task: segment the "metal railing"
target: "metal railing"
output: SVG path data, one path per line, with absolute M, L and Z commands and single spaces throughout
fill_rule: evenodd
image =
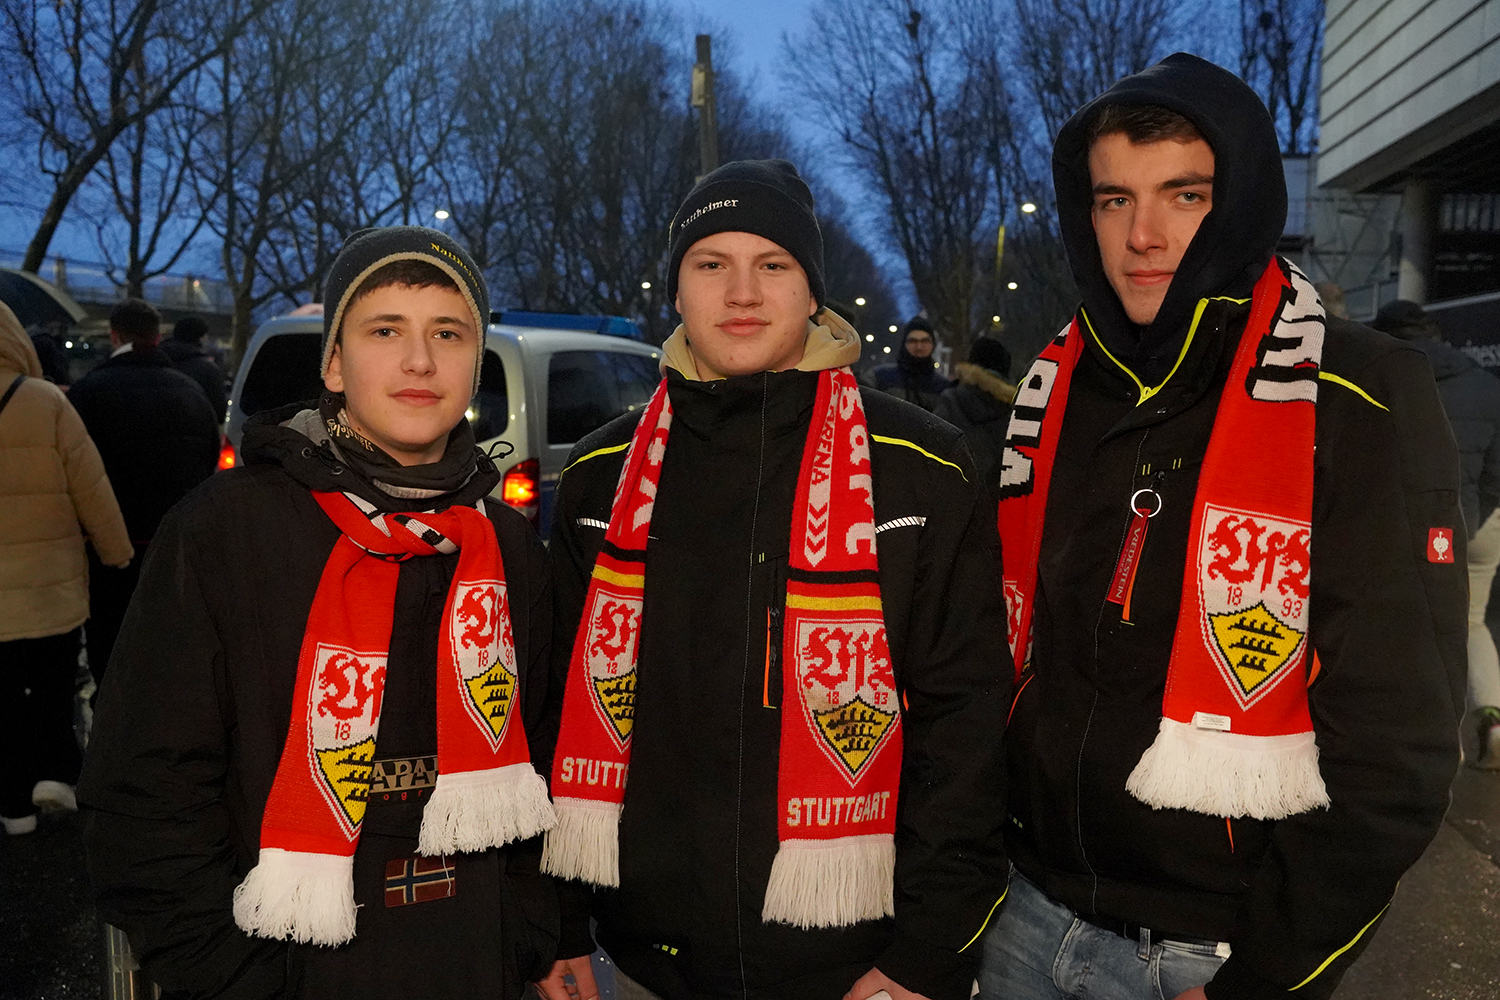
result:
M 188 273 L 159 275 L 144 282 L 142 298 L 156 306 L 173 310 L 229 315 L 233 310 L 233 296 L 225 282 Z M 81 304 L 110 305 L 124 298 L 123 285 L 112 276 L 108 267 L 102 263 L 50 255 L 38 275 L 65 291 Z M 0 266 L 20 269 L 24 255 L 18 252 L 0 250 Z

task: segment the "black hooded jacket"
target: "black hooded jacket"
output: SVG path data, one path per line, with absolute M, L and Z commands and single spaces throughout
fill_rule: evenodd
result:
M 499 480 L 492 463 L 474 450 L 472 436 L 452 439 L 449 456 L 466 447 L 472 474 L 464 484 L 437 499 L 399 500 L 374 486 L 326 446 L 290 425 L 307 403 L 258 414 L 247 424 L 242 453 L 247 465 L 212 477 L 167 515 L 149 551 L 101 693 L 78 795 L 85 814 L 88 861 L 101 918 L 125 930 L 145 972 L 171 998 L 288 999 L 466 997 L 512 1000 L 551 963 L 557 936 L 556 892 L 537 873 L 541 840 L 455 857 L 454 897 L 390 908 L 384 895 L 387 862 L 414 855 L 422 808 L 435 780 L 437 640 L 457 555 L 413 558 L 401 563 L 371 793 L 354 862 L 355 899 L 360 906 L 354 942 L 335 949 L 248 937 L 233 921 L 230 895 L 257 861 L 261 819 L 289 729 L 299 652 L 323 567 L 340 534 L 310 494 L 312 490 L 354 492 L 384 510 L 423 510 L 479 501 Z M 504 563 L 521 684 L 521 718 L 535 744 L 550 651 L 551 598 L 543 548 L 523 516 L 487 499 Z
M 773 654 L 780 646 L 795 489 L 819 380 L 816 372 L 786 371 L 702 382 L 669 371 L 672 425 L 650 527 L 629 778 L 619 825 L 621 886 L 592 893 L 600 940 L 624 972 L 666 1000 L 837 1000 L 872 966 L 932 1000 L 965 1000 L 977 968 L 983 928 L 1005 888 L 1003 759 L 998 741 L 1011 686 L 993 514 L 958 432 L 919 409 L 872 390 L 862 391 L 870 436 L 880 586 L 893 666 L 903 700 L 904 753 L 897 807 L 895 917 L 835 928 L 801 929 L 760 919 L 777 842 L 777 789 L 783 697 Z M 578 443 L 560 481 L 551 547 L 555 586 L 554 684 L 559 693 L 631 435 L 643 409 L 604 426 Z M 565 929 L 564 956 L 590 950 Z
M 1409 341 L 1411 345 L 1425 354 L 1432 365 L 1440 396 L 1458 446 L 1462 472 L 1462 505 L 1470 539 L 1500 503 L 1500 380 L 1479 366 L 1472 358 L 1446 342 L 1419 337 Z
M 1233 953 L 1206 988 L 1210 1000 L 1327 996 L 1370 937 L 1403 872 L 1420 856 L 1441 822 L 1455 765 L 1465 666 L 1466 583 L 1456 454 L 1426 359 L 1410 346 L 1346 321 L 1327 319 L 1317 405 L 1312 517 L 1311 638 L 1316 655 L 1307 694 L 1331 806 L 1274 822 L 1214 817 L 1176 809 L 1153 810 L 1126 792 L 1126 779 L 1157 733 L 1189 548 L 1189 526 L 1199 473 L 1231 362 L 1247 319 L 1249 290 L 1270 259 L 1284 220 L 1286 201 L 1274 132 L 1259 99 L 1232 75 L 1192 56 L 1178 55 L 1120 84 L 1077 114 L 1058 136 L 1054 169 L 1063 232 L 1082 299 L 1080 323 L 1086 345 L 1072 378 L 1053 470 L 1039 562 L 1031 675 L 1018 694 L 1007 736 L 1011 822 L 1006 845 L 1017 867 L 1044 892 L 1088 918 L 1139 924 L 1161 935 L 1230 942 Z M 1101 106 L 1117 103 L 1163 104 L 1192 119 L 1216 151 L 1213 205 L 1184 256 L 1157 319 L 1143 331 L 1130 323 L 1104 275 L 1093 229 L 1087 162 L 1090 127 Z M 1130 622 L 1106 596 L 1130 519 L 1129 498 L 1149 486 L 1163 498 L 1139 556 Z M 1247 474 L 1274 474 L 1277 442 L 1264 440 L 1247 460 Z M 1447 561 L 1429 545 L 1431 530 L 1454 530 Z

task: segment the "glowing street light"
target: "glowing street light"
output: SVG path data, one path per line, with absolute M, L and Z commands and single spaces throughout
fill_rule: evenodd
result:
M 890 354 L 892 350 L 890 346 L 885 346 L 882 351 L 887 354 Z
M 866 334 L 864 339 L 868 342 L 874 342 L 875 338 L 873 334 Z
M 439 209 L 434 212 L 434 217 L 439 220 L 445 220 L 450 217 L 450 213 L 445 209 Z
M 1001 321 L 1001 317 L 998 315 L 992 315 L 992 323 L 998 325 Z
M 652 283 L 649 280 L 641 282 L 640 286 L 642 290 L 648 290 L 652 287 Z
M 1021 205 L 1021 212 L 1028 214 L 1034 213 L 1037 209 L 1037 207 L 1033 202 L 1027 201 Z
M 1007 284 L 1008 289 L 1013 290 L 1017 290 L 1018 286 L 1017 282 L 1012 281 Z
M 862 307 L 866 305 L 866 298 L 862 297 L 857 297 L 854 301 L 856 306 Z
M 898 326 L 893 324 L 889 326 L 889 332 L 894 333 L 898 333 Z

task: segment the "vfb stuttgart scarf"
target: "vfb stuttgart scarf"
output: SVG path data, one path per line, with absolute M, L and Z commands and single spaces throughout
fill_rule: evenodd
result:
M 1254 289 L 1249 316 L 1222 396 L 1198 480 L 1179 617 L 1169 664 L 1159 733 L 1126 781 L 1130 794 L 1155 808 L 1180 808 L 1215 816 L 1279 819 L 1328 804 L 1307 701 L 1309 594 L 1315 407 L 1325 321 L 1323 308 L 1306 277 L 1289 263 L 1274 258 Z M 1018 680 L 1031 655 L 1033 604 L 1049 482 L 1068 399 L 1070 378 L 1084 347 L 1077 318 L 1035 361 L 1017 393 L 1003 462 L 999 526 L 1006 558 L 1004 587 Z M 1132 496 L 1135 513 L 1109 599 L 1127 606 L 1145 523 L 1157 510 Z
M 446 604 L 437 662 L 437 782 L 423 812 L 418 851 L 427 856 L 482 850 L 539 834 L 555 821 L 544 781 L 532 766 L 518 707 L 519 682 L 503 563 L 492 525 L 481 511 L 467 506 L 420 514 L 382 514 L 353 494 L 313 493 L 318 503 L 343 533 L 325 565 L 309 616 L 298 664 L 291 725 L 263 817 L 258 862 L 235 892 L 233 910 L 238 927 L 254 935 L 327 945 L 343 944 L 354 937 L 353 857 L 366 807 L 381 711 L 400 563 L 408 558 L 460 552 Z
M 899 698 L 887 643 L 878 580 L 868 431 L 857 383 L 848 368 L 821 371 L 794 502 L 783 643 L 783 704 L 778 775 L 779 845 L 767 887 L 762 919 L 808 928 L 841 926 L 894 914 L 894 831 L 902 749 Z M 605 886 L 619 886 L 618 821 L 628 774 L 645 576 L 645 548 L 671 422 L 671 407 L 664 379 L 635 430 L 615 495 L 605 540 L 592 574 L 567 677 L 562 725 L 551 781 L 559 821 L 546 837 L 543 870 Z

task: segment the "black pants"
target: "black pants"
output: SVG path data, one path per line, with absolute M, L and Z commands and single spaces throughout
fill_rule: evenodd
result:
M 0 642 L 0 815 L 19 819 L 35 812 L 30 796 L 36 782 L 48 779 L 76 785 L 81 767 L 81 753 L 73 728 L 73 707 L 80 638 L 79 628 L 54 636 Z
M 97 684 L 101 683 L 126 612 L 139 579 L 145 544 L 136 542 L 136 555 L 127 567 L 120 569 L 102 564 L 93 550 L 89 549 L 90 618 L 87 625 L 87 643 L 89 668 Z

